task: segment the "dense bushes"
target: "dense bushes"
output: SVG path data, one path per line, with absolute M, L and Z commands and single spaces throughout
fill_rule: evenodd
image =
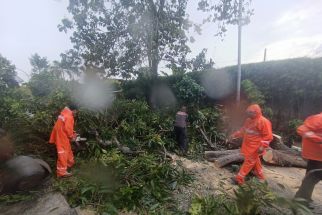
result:
M 76 119 L 76 130 L 89 140 L 76 153 L 77 166 L 75 171 L 76 177 L 66 181 L 59 181 L 55 182 L 54 188 L 63 192 L 73 206 L 80 205 L 91 205 L 101 212 L 116 213 L 122 209 L 133 210 L 143 213 L 162 213 L 168 210 L 176 211 L 172 196 L 172 190 L 176 189 L 177 185 L 188 184 L 192 179 L 181 167 L 174 167 L 166 157 L 166 151 L 174 151 L 177 147 L 173 137 L 173 122 L 177 109 L 166 107 L 159 109 L 152 109 L 144 99 L 133 100 L 117 98 L 112 105 L 103 109 L 92 111 L 82 107 Z M 60 84 L 56 84 L 56 80 L 52 80 L 55 84 L 53 89 L 43 94 L 34 94 L 30 84 L 10 89 L 3 105 L 9 106 L 5 125 L 19 149 L 18 153 L 38 155 L 55 168 L 55 154 L 53 146 L 47 143 L 50 132 L 59 112 L 71 99 L 71 88 L 75 83 L 58 80 Z M 200 158 L 207 144 L 197 128 L 206 128 L 208 136 L 219 140 L 223 138 L 221 133 L 217 133 L 221 122 L 221 114 L 219 108 L 198 109 L 194 106 L 189 107 L 191 126 L 189 130 L 190 147 L 189 156 Z M 126 147 L 136 153 L 123 154 L 121 147 Z M 190 83 L 192 79 L 186 79 L 179 86 L 183 88 L 189 88 L 185 81 Z M 201 88 L 196 84 L 196 93 L 202 93 Z M 198 94 L 192 96 L 198 99 Z M 190 95 L 188 91 L 181 91 Z
M 141 100 L 141 99 L 145 100 L 150 103 L 151 99 L 151 93 L 156 86 L 165 86 L 173 92 L 175 97 L 177 101 L 177 105 L 183 104 L 192 106 L 197 105 L 204 102 L 205 96 L 204 90 L 197 80 L 196 80 L 191 76 L 193 73 L 188 74 L 174 75 L 155 78 L 157 79 L 152 79 L 148 77 L 142 76 L 135 80 L 129 81 L 125 81 L 121 84 L 124 90 L 124 94 L 125 98 L 130 99 L 137 99 Z
M 297 59 L 292 59 L 242 65 L 242 98 L 249 103 L 255 102 L 262 105 L 264 114 L 272 120 L 274 130 L 286 137 L 287 141 L 298 140 L 294 131 L 289 129 L 289 122 L 294 119 L 303 119 L 310 115 L 321 112 L 322 106 L 322 73 L 322 58 L 313 59 L 305 58 L 299 58 Z M 174 75 L 159 78 L 159 81 L 170 88 L 174 93 L 177 98 L 179 104 L 189 104 L 198 105 L 202 107 L 220 103 L 230 103 L 235 96 L 233 95 L 227 95 L 219 100 L 215 100 L 201 94 L 197 93 L 193 95 L 200 95 L 198 99 L 188 93 L 182 96 L 181 92 L 188 92 L 183 87 L 184 85 L 193 86 L 199 86 L 194 89 L 203 89 L 201 81 L 204 72 L 199 72 L 186 73 L 185 75 Z M 149 92 L 154 83 L 144 78 L 138 78 L 137 81 L 124 82 L 125 98 L 143 98 L 149 101 Z M 227 72 L 235 84 L 237 67 L 225 67 L 221 71 Z M 234 88 L 230 92 L 235 93 Z M 213 85 L 213 90 L 217 87 Z M 179 83 L 185 83 L 180 86 Z
M 97 208 L 99 212 L 107 212 L 111 214 L 117 214 L 117 211 L 124 209 L 137 211 L 141 213 L 149 213 L 158 211 L 165 208 L 175 208 L 174 202 L 171 202 L 171 191 L 175 189 L 177 185 L 185 185 L 191 181 L 190 176 L 180 167 L 174 168 L 169 162 L 155 155 L 144 153 L 134 157 L 129 157 L 124 155 L 116 150 L 110 150 L 103 153 L 98 157 L 94 159 L 88 164 L 84 165 L 79 168 L 79 173 L 80 177 L 76 179 L 71 179 L 64 183 L 60 181 L 56 183 L 55 187 L 63 192 L 68 198 L 71 205 L 91 205 Z
M 259 63 L 243 65 L 242 67 L 243 79 L 249 79 L 257 86 L 264 96 L 266 105 L 272 109 L 274 113 L 274 122 L 273 122 L 275 129 L 282 130 L 286 129 L 289 121 L 295 118 L 298 119 L 303 119 L 309 115 L 321 112 L 322 106 L 322 94 L 320 93 L 322 90 L 322 58 L 311 59 L 307 58 L 301 58 L 297 59 L 292 59 Z M 232 74 L 236 72 L 236 67 L 230 67 L 226 70 Z
M 99 112 L 85 111 L 87 110 L 80 111 L 77 122 L 77 127 L 82 134 L 86 136 L 93 136 L 92 134 L 96 133 L 102 141 L 110 141 L 114 138 L 118 139 L 120 143 L 136 150 L 160 150 L 164 145 L 168 148 L 173 148 L 174 144 L 172 136 L 172 127 L 174 114 L 173 110 L 167 111 L 152 111 L 151 109 L 145 101 L 125 100 L 116 100 L 111 107 Z

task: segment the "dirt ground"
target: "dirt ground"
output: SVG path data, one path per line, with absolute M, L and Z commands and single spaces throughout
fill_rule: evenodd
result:
M 176 196 L 180 203 L 179 208 L 186 211 L 189 207 L 191 199 L 190 198 L 196 194 L 200 196 L 219 193 L 222 190 L 232 192 L 236 185 L 232 185 L 230 178 L 235 174 L 228 170 L 228 169 L 216 167 L 213 163 L 206 161 L 200 162 L 196 162 L 176 155 L 172 155 L 174 165 L 178 165 L 179 161 L 185 169 L 189 170 L 194 175 L 196 179 L 190 187 L 183 187 L 178 190 Z M 298 189 L 306 171 L 303 169 L 287 167 L 264 166 L 264 172 L 271 189 L 282 196 L 292 198 Z M 315 208 L 313 211 L 314 214 L 322 214 L 322 181 L 315 188 L 313 195 L 313 197 Z

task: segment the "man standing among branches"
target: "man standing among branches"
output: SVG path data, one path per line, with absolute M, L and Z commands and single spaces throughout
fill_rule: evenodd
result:
M 184 153 L 186 153 L 188 149 L 187 136 L 187 129 L 186 131 L 187 123 L 187 117 L 188 119 L 187 108 L 184 106 L 182 106 L 180 110 L 176 114 L 176 118 L 174 124 L 174 129 L 176 137 L 176 140 L 179 146 L 181 151 Z
M 265 151 L 265 150 L 269 145 L 273 138 L 272 133 L 272 129 L 271 122 L 266 118 L 262 114 L 260 106 L 256 104 L 249 106 L 246 111 L 247 118 L 242 128 L 238 131 L 232 134 L 230 138 L 232 139 L 239 138 L 243 138 L 243 144 L 242 142 L 241 152 L 244 157 L 244 161 L 237 175 L 233 180 L 236 183 L 240 185 L 244 183 L 246 177 L 252 169 L 256 175 L 259 179 L 263 180 L 265 179 L 260 159 L 260 157 Z

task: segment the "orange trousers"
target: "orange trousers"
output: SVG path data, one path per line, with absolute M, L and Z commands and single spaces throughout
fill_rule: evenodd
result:
M 245 159 L 236 177 L 235 177 L 238 184 L 243 184 L 245 181 L 245 177 L 248 175 L 251 170 L 255 170 L 254 171 L 255 176 L 262 180 L 266 179 L 265 178 L 264 176 L 260 158 L 260 154 L 259 156 L 258 153 L 254 153 L 253 155 L 249 156 L 245 156 Z
M 67 171 L 67 168 L 69 168 L 73 166 L 75 162 L 74 163 L 74 158 L 70 143 L 68 144 L 62 144 L 56 143 L 57 155 L 57 176 L 60 177 L 66 175 Z

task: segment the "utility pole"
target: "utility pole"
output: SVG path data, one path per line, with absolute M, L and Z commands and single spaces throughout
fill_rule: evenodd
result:
M 237 106 L 239 106 L 240 102 L 240 97 L 241 79 L 241 42 L 242 24 L 242 0 L 239 0 L 238 20 L 238 67 L 237 84 L 237 94 L 236 98 Z
M 262 61 L 266 62 L 266 55 L 267 49 L 265 47 L 264 54 L 264 60 Z

